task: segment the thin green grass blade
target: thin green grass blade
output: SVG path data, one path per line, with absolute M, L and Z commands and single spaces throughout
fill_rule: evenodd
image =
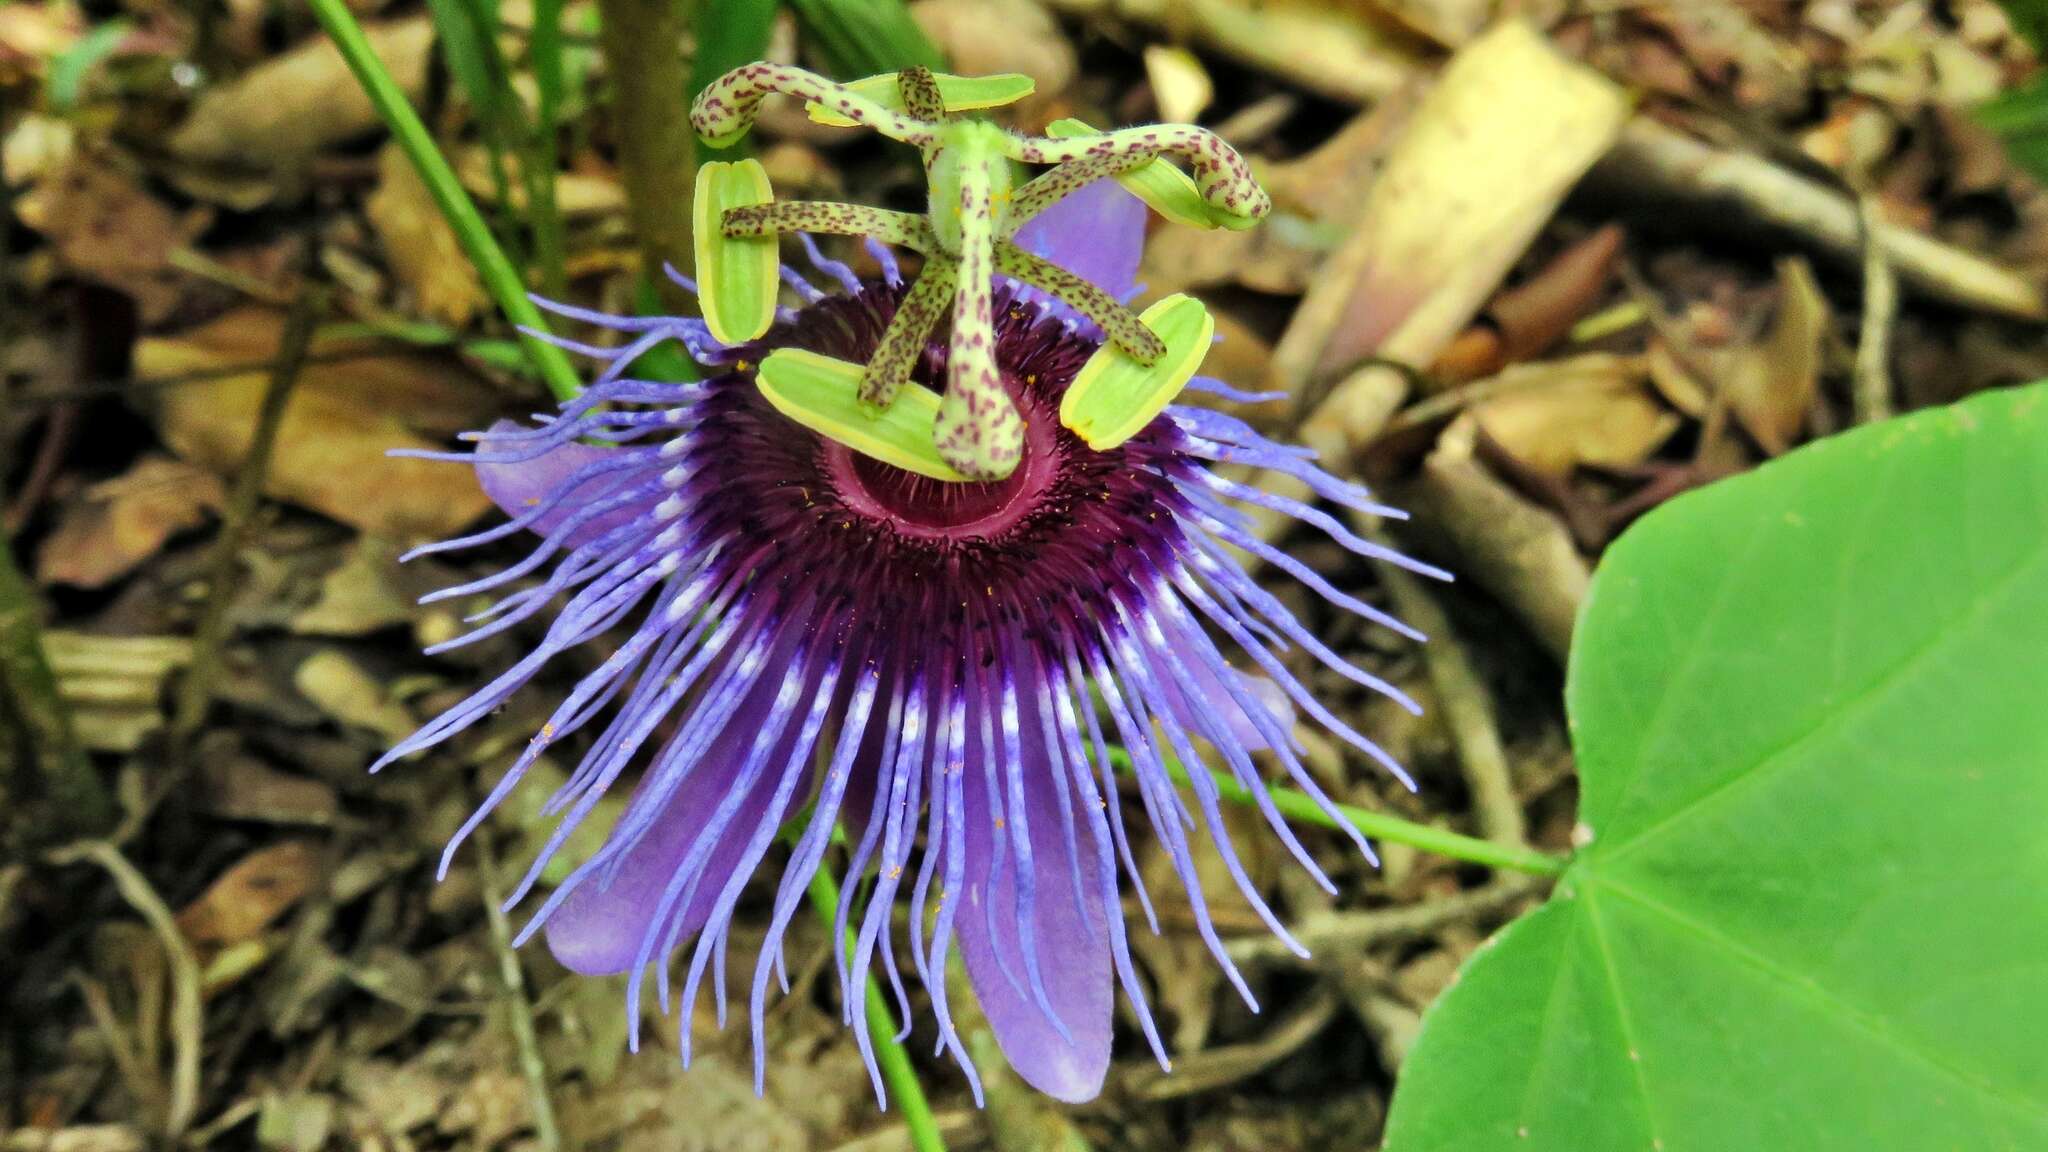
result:
M 308 0 L 313 11 L 417 171 L 501 310 L 521 331 L 520 337 L 528 356 L 556 398 L 569 400 L 581 392 L 582 382 L 562 351 L 540 337 L 550 331 L 538 308 L 530 300 L 520 274 L 507 257 L 394 78 L 376 56 L 355 17 L 342 0 Z

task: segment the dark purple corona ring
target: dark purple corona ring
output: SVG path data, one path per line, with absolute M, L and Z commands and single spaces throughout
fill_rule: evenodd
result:
M 1177 784 L 1175 762 L 1219 768 L 1265 797 L 1252 753 L 1265 750 L 1292 785 L 1329 804 L 1298 756 L 1295 710 L 1399 774 L 1382 750 L 1318 703 L 1277 655 L 1289 646 L 1412 708 L 1398 690 L 1338 657 L 1239 566 L 1234 547 L 1307 584 L 1334 604 L 1410 636 L 1414 633 L 1262 540 L 1236 505 L 1250 504 L 1302 519 L 1355 551 L 1429 571 L 1358 538 L 1327 512 L 1226 479 L 1215 464 L 1248 464 L 1291 475 L 1336 507 L 1395 514 L 1227 414 L 1177 405 L 1120 447 L 1095 452 L 1059 425 L 1059 398 L 1100 337 L 1056 303 L 1005 291 L 998 299 L 997 356 L 1003 381 L 1029 429 L 1019 467 L 1000 483 L 951 485 L 906 473 L 823 439 L 776 414 L 756 389 L 751 368 L 771 349 L 796 347 L 864 363 L 904 293 L 893 259 L 871 243 L 884 276 L 867 282 L 811 251 L 833 294 L 788 274 L 800 300 L 757 345 L 723 349 L 694 320 L 613 318 L 559 308 L 626 334 L 587 393 L 535 427 L 502 424 L 482 434 L 471 462 L 512 521 L 430 550 L 471 546 L 531 531 L 542 541 L 525 561 L 441 596 L 503 595 L 461 644 L 551 612 L 542 638 L 512 667 L 389 752 L 384 763 L 437 744 L 483 720 L 565 650 L 600 641 L 612 645 L 509 768 L 456 843 L 516 788 L 540 754 L 567 741 L 582 757 L 546 808 L 560 823 L 511 898 L 539 903 L 525 934 L 542 929 L 560 962 L 583 974 L 626 973 L 635 1040 L 649 971 L 665 1011 L 679 1000 L 680 1050 L 689 1059 L 691 1009 L 708 974 L 723 1019 L 729 933 L 742 891 L 786 831 L 792 840 L 747 987 L 761 1075 L 760 1026 L 771 982 L 783 984 L 782 937 L 839 825 L 852 851 L 838 917 L 858 943 L 839 968 L 846 1014 L 874 1068 L 860 987 L 879 965 L 909 1021 L 902 956 L 927 989 L 938 1043 L 975 1076 L 952 1025 L 943 973 L 955 947 L 1001 1048 L 1024 1080 L 1065 1101 L 1095 1096 L 1110 1062 L 1113 987 L 1120 983 L 1155 1054 L 1166 1059 L 1127 945 L 1120 893 L 1153 910 L 1131 846 L 1140 833 L 1159 838 L 1215 960 L 1250 1000 L 1207 915 L 1192 838 L 1209 835 L 1243 896 L 1277 935 L 1288 935 L 1237 862 L 1210 775 L 1195 769 Z M 1136 201 L 1107 183 L 1071 196 L 1019 241 L 1126 294 L 1144 221 Z M 542 868 L 607 793 L 637 776 L 630 798 L 598 853 L 540 899 Z M 640 351 L 673 338 L 724 374 L 682 385 L 624 378 Z M 1297 860 L 1327 886 L 1314 860 L 1268 803 L 1263 815 Z M 932 343 L 916 379 L 943 388 L 945 345 Z

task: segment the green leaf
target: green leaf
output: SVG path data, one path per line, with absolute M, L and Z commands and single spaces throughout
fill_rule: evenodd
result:
M 1167 159 L 1154 159 L 1115 177 L 1123 187 L 1168 220 L 1182 225 L 1206 229 L 1248 230 L 1261 222 L 1255 217 L 1234 215 L 1217 210 L 1204 199 L 1192 178 Z M 1077 119 L 1066 118 L 1054 121 L 1047 128 L 1047 135 L 1055 140 L 1096 133 L 1096 129 Z
M 986 109 L 1010 104 L 1031 94 L 1036 84 L 1030 76 L 1011 73 L 969 77 L 938 73 L 934 77 L 946 110 L 952 112 Z M 906 111 L 896 72 L 889 72 L 850 82 L 844 86 L 861 97 L 896 112 Z M 857 123 L 814 102 L 806 102 L 806 111 L 812 122 L 835 127 L 852 127 Z
M 2040 682 L 2048 640 L 2048 386 L 2034 386 L 1850 432 L 1669 504 L 1622 537 L 1596 574 L 1575 639 L 1566 693 L 1582 778 L 1582 848 L 1552 901 L 1477 954 L 1430 1016 L 1403 1072 L 1386 1135 L 1387 1152 L 1602 1152 L 1612 1150 L 1862 1152 L 2048 1147 L 2048 846 L 2048 717 Z
M 2048 0 L 1999 0 L 2000 5 L 2006 12 L 2015 30 L 2039 51 L 2048 49 Z
M 2036 77 L 2024 86 L 2003 94 L 1975 109 L 1973 114 L 1979 123 L 1999 137 L 2012 161 L 2043 181 L 2048 181 L 2048 73 Z
M 1153 365 L 1146 366 L 1107 342 L 1085 363 L 1062 398 L 1060 422 L 1097 451 L 1117 447 L 1144 428 L 1176 397 L 1200 366 L 1213 341 L 1214 320 L 1199 300 L 1177 293 L 1154 303 L 1138 319 L 1165 343 L 1166 351 Z
M 51 112 L 60 115 L 70 112 L 77 107 L 85 79 L 92 69 L 112 55 L 129 32 L 132 23 L 124 18 L 117 18 L 95 26 L 50 62 L 45 89 L 47 106 Z
M 847 447 L 885 463 L 938 480 L 961 483 L 968 479 L 943 462 L 934 448 L 934 433 L 941 397 L 936 393 L 916 383 L 902 386 L 890 406 L 877 413 L 857 399 L 863 366 L 799 349 L 781 349 L 770 354 L 759 366 L 756 384 L 773 407 L 793 421 Z
M 832 77 L 840 79 L 861 77 L 921 65 L 938 72 L 946 65 L 940 52 L 911 17 L 903 0 L 789 0 L 789 6 L 797 18 L 804 46 L 817 49 Z
M 779 279 L 779 258 L 776 236 L 726 237 L 721 224 L 728 209 L 770 203 L 774 197 L 765 169 L 753 158 L 730 162 L 708 162 L 699 167 L 693 198 L 696 277 L 703 317 L 714 338 L 729 346 L 760 338 L 773 322 Z

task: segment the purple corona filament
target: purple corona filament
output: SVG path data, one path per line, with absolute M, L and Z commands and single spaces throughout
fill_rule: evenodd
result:
M 1228 414 L 1174 405 L 1125 443 L 1098 452 L 1059 424 L 1060 396 L 1103 337 L 1083 319 L 1004 285 L 993 302 L 995 366 L 1026 431 L 1016 469 L 999 482 L 947 484 L 898 470 L 796 426 L 767 405 L 751 374 L 766 353 L 786 347 L 866 363 L 908 291 L 890 252 L 868 242 L 884 276 L 869 281 L 814 255 L 824 286 L 787 274 L 801 304 L 752 345 L 720 347 L 697 320 L 615 318 L 552 304 L 555 311 L 620 332 L 620 349 L 577 348 L 605 359 L 587 392 L 532 428 L 506 422 L 478 435 L 470 461 L 511 522 L 421 551 L 448 551 L 532 531 L 541 542 L 526 561 L 441 595 L 501 595 L 451 647 L 543 619 L 544 631 L 523 659 L 387 753 L 379 766 L 439 744 L 480 722 L 572 646 L 614 644 L 559 705 L 450 845 L 448 853 L 521 783 L 538 756 L 574 738 L 578 764 L 544 806 L 560 823 L 509 899 L 538 904 L 520 939 L 542 931 L 560 962 L 582 974 L 626 973 L 634 1046 L 649 976 L 689 1060 L 692 1012 L 708 975 L 723 1021 L 728 941 L 737 900 L 786 827 L 799 828 L 776 886 L 766 941 L 743 977 L 761 1078 L 761 1027 L 770 984 L 783 984 L 782 937 L 838 825 L 848 831 L 854 882 L 845 883 L 837 917 L 858 943 L 839 969 L 846 1017 L 870 1059 L 861 984 L 879 965 L 909 1022 L 903 956 L 930 996 L 936 1041 L 977 1081 L 953 1026 L 943 974 L 956 949 L 1004 1054 L 1027 1082 L 1064 1101 L 1094 1097 L 1109 1066 L 1114 986 L 1122 986 L 1152 1052 L 1167 1060 L 1128 947 L 1120 896 L 1128 890 L 1152 913 L 1132 842 L 1147 829 L 1163 846 L 1210 952 L 1249 1002 L 1206 909 L 1193 838 L 1209 835 L 1242 896 L 1281 938 L 1288 934 L 1239 865 L 1205 763 L 1265 797 L 1253 751 L 1268 750 L 1287 781 L 1335 812 L 1300 760 L 1295 711 L 1399 774 L 1390 756 L 1319 703 L 1278 656 L 1288 646 L 1413 710 L 1413 700 L 1334 653 L 1240 566 L 1232 546 L 1306 582 L 1338 608 L 1415 635 L 1262 540 L 1239 505 L 1292 515 L 1356 552 L 1442 576 L 1350 533 L 1322 510 L 1226 480 L 1215 465 L 1250 464 L 1298 478 L 1329 505 L 1382 516 L 1401 515 Z M 1144 207 L 1107 183 L 1046 210 L 1017 242 L 1051 263 L 1084 267 L 1112 297 L 1130 293 Z M 632 793 L 601 849 L 551 892 L 535 891 L 547 861 L 614 788 Z M 626 369 L 643 350 L 673 338 L 718 374 L 686 385 L 632 379 Z M 947 382 L 947 343 L 923 345 L 911 376 L 937 390 Z M 1262 811 L 1285 847 L 1327 888 L 1329 881 L 1268 802 Z M 1168 772 L 1173 760 L 1191 766 L 1183 787 Z M 1127 775 L 1113 768 L 1112 746 L 1127 751 Z

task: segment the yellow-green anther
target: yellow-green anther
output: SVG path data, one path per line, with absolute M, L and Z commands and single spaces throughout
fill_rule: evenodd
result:
M 957 471 L 975 480 L 999 480 L 1013 472 L 1021 456 L 1024 434 L 1022 421 L 1002 382 L 996 361 L 993 316 L 993 248 L 1002 210 L 1009 195 L 1010 168 L 1000 151 L 1001 130 L 981 122 L 956 122 L 942 129 L 941 155 L 931 169 L 931 210 L 942 247 L 950 226 L 958 264 L 948 368 L 949 377 L 937 424 L 937 452 Z
M 935 425 L 942 402 L 937 394 L 917 384 L 907 384 L 888 408 L 878 411 L 859 402 L 863 366 L 805 350 L 783 349 L 771 353 L 757 368 L 756 385 L 775 410 L 808 429 L 881 462 L 937 480 L 959 482 L 969 479 L 950 467 L 935 451 Z
M 996 268 L 1003 274 L 1054 296 L 1078 311 L 1096 324 L 1122 352 L 1146 366 L 1154 363 L 1167 351 L 1164 343 L 1142 323 L 1139 317 L 1090 281 L 1005 241 L 997 244 L 995 251 Z
M 731 237 L 722 226 L 728 210 L 771 203 L 772 189 L 764 168 L 752 158 L 739 161 L 706 163 L 699 168 L 693 200 L 695 270 L 703 316 L 713 338 L 729 346 L 759 339 L 773 323 L 779 280 L 779 252 L 774 235 Z
M 838 117 L 845 125 L 863 124 L 890 138 L 922 148 L 934 142 L 931 126 L 843 85 L 837 84 L 800 68 L 759 62 L 735 68 L 704 89 L 693 102 L 690 114 L 693 128 L 707 145 L 720 148 L 737 142 L 750 128 L 763 98 L 777 92 L 809 102 Z M 887 88 L 894 90 L 893 73 Z
M 1141 365 L 1108 344 L 1098 350 L 1082 368 L 1062 398 L 1060 421 L 1093 449 L 1105 450 L 1122 444 L 1143 429 L 1175 398 L 1200 366 L 1212 342 L 1215 322 L 1199 300 L 1177 293 L 1161 300 L 1143 313 L 1140 320 L 1165 343 L 1166 353 L 1152 366 Z
M 1119 184 L 1171 222 L 1209 230 L 1219 228 L 1242 230 L 1257 226 L 1258 217 L 1229 214 L 1212 208 L 1190 177 L 1173 163 L 1153 157 L 1113 173 Z M 1079 119 L 1066 118 L 1052 122 L 1047 128 L 1047 135 L 1055 140 L 1097 134 L 1095 130 Z M 1016 212 L 1024 219 L 1023 197 L 1026 190 L 1020 190 Z M 1051 171 L 1056 173 L 1084 161 L 1070 161 Z
M 911 289 L 903 298 L 870 359 L 860 384 L 860 397 L 863 403 L 879 408 L 890 405 L 900 389 L 908 383 L 929 338 L 954 295 L 958 273 L 951 259 L 935 256 L 928 259 Z
M 947 113 L 985 109 L 1010 104 L 1031 94 L 1036 84 L 1029 76 L 1018 74 L 1001 74 L 985 76 L 960 76 L 942 73 L 931 73 Z M 902 96 L 898 73 L 886 73 L 851 82 L 843 86 L 845 90 L 889 111 L 906 113 L 924 120 L 922 115 L 908 108 Z M 811 103 L 806 109 L 813 122 L 836 127 L 848 127 L 856 124 L 853 119 L 836 113 L 824 103 Z
M 1083 158 L 1135 154 L 1150 156 L 1172 155 L 1187 162 L 1203 201 L 1212 209 L 1227 216 L 1256 220 L 1270 211 L 1271 200 L 1253 178 L 1246 160 L 1213 132 L 1192 125 L 1160 124 L 1123 129 L 1113 132 L 1056 140 L 1005 136 L 1005 155 L 1020 162 L 1035 164 L 1062 164 Z

